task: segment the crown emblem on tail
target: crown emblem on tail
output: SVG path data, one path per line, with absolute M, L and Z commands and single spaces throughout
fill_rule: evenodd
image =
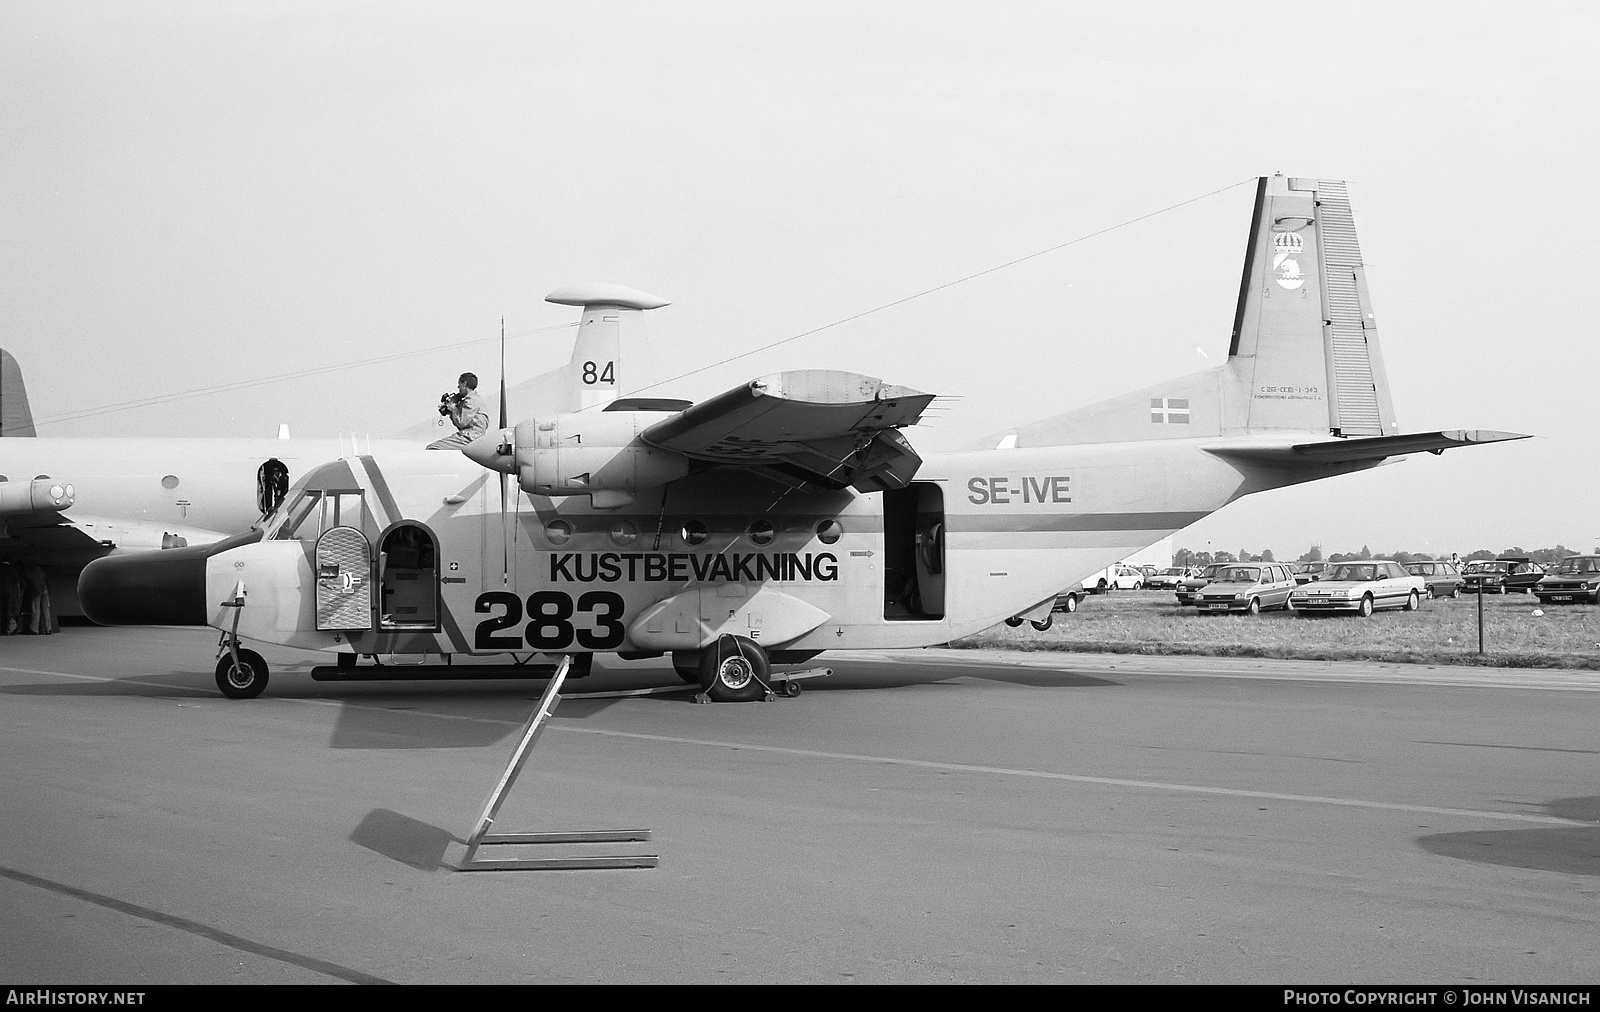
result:
M 1275 250 L 1279 253 L 1298 254 L 1303 252 L 1304 241 L 1300 235 L 1292 232 L 1274 232 L 1274 239 Z

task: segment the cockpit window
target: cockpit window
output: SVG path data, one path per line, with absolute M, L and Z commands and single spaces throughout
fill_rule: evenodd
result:
M 270 536 L 275 540 L 314 540 L 320 533 L 320 512 L 323 494 L 320 490 L 302 490 L 298 496 L 287 498 L 274 515 L 282 520 Z M 302 535 L 302 528 L 306 529 Z

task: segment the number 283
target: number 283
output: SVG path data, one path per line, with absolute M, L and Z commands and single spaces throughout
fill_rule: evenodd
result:
M 526 597 L 526 613 L 522 599 L 510 592 L 496 591 L 479 594 L 474 609 L 477 614 L 499 613 L 480 622 L 475 629 L 474 645 L 476 649 L 492 651 L 516 651 L 527 647 L 540 651 L 563 650 L 574 644 L 589 650 L 612 650 L 624 641 L 626 630 L 621 621 L 625 603 L 620 595 L 605 591 L 594 591 L 582 594 L 575 603 L 570 595 L 556 591 L 540 591 Z M 588 628 L 579 628 L 572 619 L 578 611 L 593 616 Z M 525 613 L 529 617 L 522 634 L 501 635 L 502 631 L 515 629 L 522 622 Z

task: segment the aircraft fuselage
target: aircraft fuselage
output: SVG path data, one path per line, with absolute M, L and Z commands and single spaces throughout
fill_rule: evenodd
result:
M 297 521 L 295 494 L 267 524 L 267 539 L 214 555 L 206 561 L 207 624 L 230 629 L 236 609 L 222 606 L 243 581 L 249 603 L 238 613 L 240 636 L 295 646 L 361 654 L 412 653 L 618 652 L 641 655 L 694 650 L 726 631 L 777 651 L 909 647 L 945 642 L 1046 604 L 1074 581 L 1205 516 L 1241 494 L 1354 469 L 1350 464 L 1289 471 L 1230 463 L 1201 449 L 1216 438 L 930 454 L 909 488 L 883 493 L 793 491 L 735 471 L 716 471 L 663 487 L 620 510 L 592 510 L 586 497 L 550 498 L 522 495 L 513 484 L 503 513 L 498 478 L 453 453 L 350 457 L 320 492 L 316 476 L 298 496 L 318 499 Z M 334 526 L 347 530 L 340 545 L 329 541 Z M 329 503 L 342 500 L 337 524 Z

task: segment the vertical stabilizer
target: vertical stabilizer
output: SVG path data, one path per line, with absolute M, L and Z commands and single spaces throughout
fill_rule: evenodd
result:
M 1224 384 L 1224 431 L 1255 431 L 1325 429 L 1340 435 L 1385 435 L 1396 430 L 1365 274 L 1344 182 L 1276 176 L 1261 180 Z
M 1217 368 L 1181 377 L 986 438 L 982 445 L 1038 446 L 1286 432 L 1363 436 L 1390 435 L 1397 431 L 1350 206 L 1344 182 L 1275 176 L 1259 180 L 1227 363 Z
M 644 311 L 665 306 L 668 302 L 644 292 L 609 283 L 588 283 L 559 289 L 546 297 L 547 302 L 583 307 L 583 312 L 571 361 L 563 370 L 564 388 L 572 392 L 572 400 L 555 410 L 572 411 L 599 408 L 618 398 L 624 389 L 622 340 L 640 325 L 640 317 Z M 552 410 L 550 405 L 538 405 L 541 413 Z
M 8 352 L 0 349 L 0 437 L 31 437 L 36 435 L 33 419 L 21 372 L 13 356 Z

